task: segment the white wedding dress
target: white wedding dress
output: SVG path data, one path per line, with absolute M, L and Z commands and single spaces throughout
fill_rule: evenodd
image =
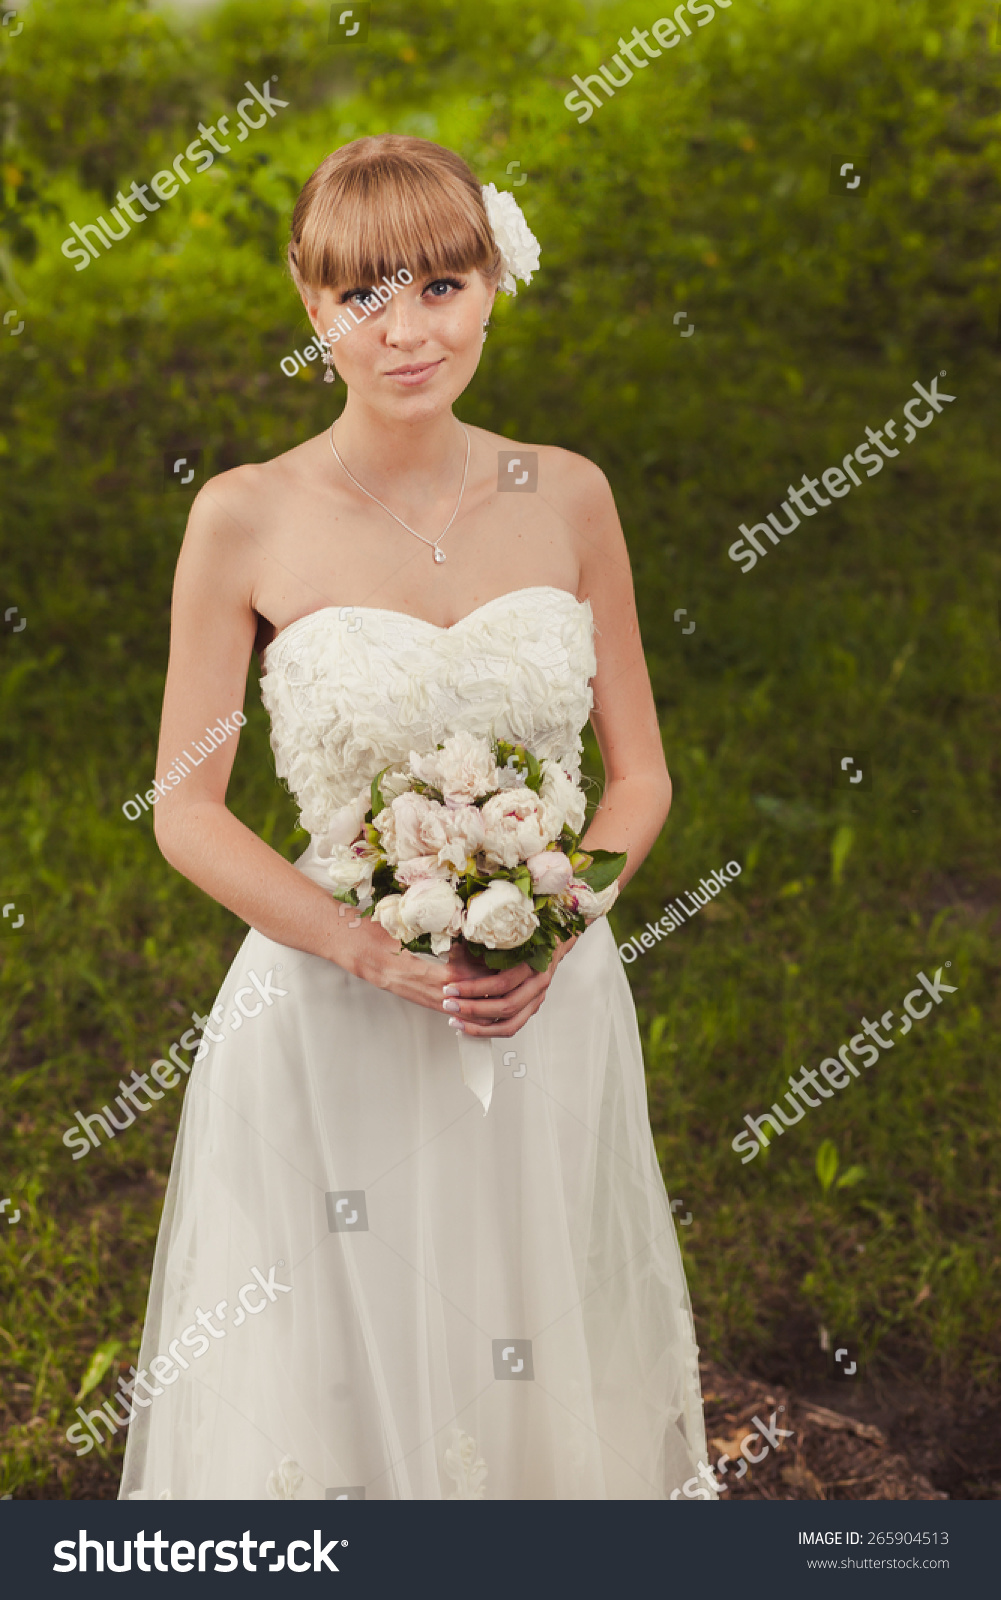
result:
M 371 986 L 331 963 L 249 932 L 222 986 L 208 1027 L 216 1036 L 190 1074 L 156 1252 L 139 1369 L 147 1374 L 129 1431 L 121 1497 L 192 1499 L 666 1499 L 706 1461 L 694 1328 L 675 1230 L 650 1131 L 640 1040 L 630 991 L 606 919 L 598 919 L 559 966 L 542 1007 L 514 1039 L 494 1041 L 495 1086 L 488 1114 L 463 1082 L 457 1037 L 446 1017 Z M 449 629 L 378 608 L 325 608 L 287 627 L 264 652 L 262 686 L 278 771 L 295 794 L 312 841 L 297 868 L 328 888 L 322 862 L 343 810 L 377 771 L 462 729 L 521 742 L 577 772 L 595 665 L 591 608 L 559 588 L 533 586 L 491 600 Z

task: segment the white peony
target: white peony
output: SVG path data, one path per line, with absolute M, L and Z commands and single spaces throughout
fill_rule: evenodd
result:
M 438 879 L 429 878 L 415 884 L 403 895 L 399 910 L 399 916 L 404 925 L 412 930 L 410 939 L 426 933 L 430 935 L 433 954 L 438 955 L 449 949 L 452 937 L 459 934 L 462 927 L 463 903 L 450 884 Z
M 481 810 L 485 831 L 483 854 L 488 867 L 513 868 L 544 849 L 550 841 L 545 831 L 542 804 L 537 794 L 526 787 L 506 791 L 488 798 Z
M 514 949 L 527 941 L 539 923 L 532 901 L 514 884 L 506 880 L 494 880 L 483 892 L 470 897 L 462 924 L 462 932 L 468 941 L 482 944 L 492 949 Z
M 447 738 L 441 748 L 423 756 L 411 751 L 410 764 L 414 775 L 442 792 L 446 805 L 451 808 L 469 805 L 473 801 L 491 793 L 499 787 L 499 776 L 492 749 L 488 741 L 463 730 Z
M 543 896 L 559 895 L 565 891 L 573 877 L 573 868 L 568 857 L 561 850 L 547 850 L 527 858 L 526 865 L 531 875 L 534 894 Z
M 523 773 L 515 764 L 511 763 L 499 768 L 497 788 L 502 791 L 507 791 L 513 788 L 520 788 L 525 786 Z
M 440 863 L 448 863 L 458 872 L 465 872 L 467 858 L 475 855 L 484 847 L 485 829 L 481 811 L 477 806 L 463 805 L 447 811 L 444 821 L 446 843 L 439 852 L 438 859 Z
M 492 182 L 481 188 L 483 200 L 491 230 L 501 254 L 501 276 L 498 287 L 503 292 L 516 295 L 516 277 L 529 284 L 533 273 L 539 269 L 541 249 L 539 242 L 532 233 L 521 209 L 513 194 L 507 191 L 499 192 Z
M 564 896 L 589 922 L 606 914 L 618 897 L 619 884 L 617 879 L 602 891 L 596 893 L 587 884 L 575 880 L 570 883 Z
M 542 765 L 542 780 L 540 788 L 540 798 L 543 804 L 546 830 L 550 839 L 558 838 L 565 824 L 578 836 L 583 826 L 586 814 L 586 800 L 577 783 L 568 776 L 557 761 L 543 760 Z
M 367 786 L 350 802 L 333 813 L 328 822 L 321 837 L 316 840 L 319 854 L 326 856 L 335 847 L 349 845 L 358 838 L 361 832 L 365 815 L 371 803 L 370 790 Z
M 400 914 L 403 896 L 399 894 L 390 894 L 378 901 L 373 911 L 373 920 L 379 923 L 390 936 L 405 943 L 414 937 L 413 933 L 408 929 Z
M 396 818 L 392 804 L 386 804 L 383 808 L 373 819 L 373 824 L 379 835 L 383 852 L 390 864 L 395 865 L 399 859 L 396 834 Z
M 337 894 L 353 889 L 358 890 L 360 900 L 371 892 L 373 873 L 378 857 L 364 845 L 339 845 L 333 845 L 329 858 L 324 857 L 323 864 Z
M 393 800 L 392 807 L 395 823 L 395 853 L 400 863 L 414 856 L 437 855 L 448 842 L 445 827 L 446 810 L 442 804 L 417 793 L 409 792 Z
M 448 862 L 441 863 L 436 855 L 422 855 L 408 858 L 395 866 L 394 873 L 397 882 L 406 887 L 428 879 L 442 880 L 454 883 L 456 874 Z

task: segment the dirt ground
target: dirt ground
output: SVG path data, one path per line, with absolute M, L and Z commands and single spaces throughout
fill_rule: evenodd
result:
M 710 1465 L 731 1458 L 718 1479 L 725 1487 L 720 1501 L 735 1499 L 801 1500 L 805 1499 L 888 1500 L 1001 1499 L 1001 1406 L 982 1397 L 949 1398 L 903 1384 L 820 1382 L 806 1393 L 726 1370 L 708 1360 L 700 1365 Z M 116 1499 L 121 1463 L 94 1454 L 71 1470 L 60 1449 L 64 1441 L 53 1438 L 53 1471 L 47 1483 L 17 1492 L 17 1499 Z M 756 1465 L 748 1464 L 739 1476 L 740 1444 L 754 1433 L 748 1453 L 761 1456 L 765 1446 L 752 1420 L 756 1415 L 767 1429 L 775 1412 L 777 1427 L 792 1431 Z
M 719 1498 L 791 1500 L 814 1499 L 892 1500 L 1001 1499 L 1001 1454 L 997 1406 L 969 1396 L 963 1404 L 913 1388 L 830 1382 L 804 1394 L 727 1371 L 707 1361 L 701 1367 L 709 1461 L 714 1467 L 725 1455 L 731 1458 L 719 1480 L 726 1488 Z M 793 1432 L 769 1450 L 759 1465 L 748 1465 L 739 1478 L 740 1444 L 754 1428 L 751 1418 L 758 1416 L 767 1428 L 775 1411 L 778 1426 Z M 760 1455 L 764 1447 L 760 1436 L 747 1446 L 750 1455 Z

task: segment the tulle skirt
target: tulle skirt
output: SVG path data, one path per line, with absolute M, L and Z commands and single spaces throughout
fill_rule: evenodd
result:
M 632 998 L 606 919 L 595 921 L 560 965 L 541 1009 L 515 1038 L 494 1041 L 495 1088 L 488 1114 L 462 1081 L 457 1037 L 445 1017 L 377 989 L 328 962 L 249 932 L 221 989 L 210 1027 L 219 1037 L 190 1072 L 155 1257 L 136 1390 L 120 1496 L 201 1499 L 665 1499 L 706 1460 L 693 1324 L 677 1238 L 649 1127 L 641 1049 Z M 323 884 L 312 845 L 297 866 Z

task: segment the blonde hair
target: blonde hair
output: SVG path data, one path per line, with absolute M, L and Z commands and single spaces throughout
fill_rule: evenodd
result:
M 416 278 L 479 269 L 489 281 L 500 276 L 500 253 L 491 230 L 478 182 L 466 162 L 451 150 L 417 137 L 386 134 L 357 139 L 326 156 L 301 189 L 293 212 L 287 262 L 298 289 L 372 285 L 404 268 Z

